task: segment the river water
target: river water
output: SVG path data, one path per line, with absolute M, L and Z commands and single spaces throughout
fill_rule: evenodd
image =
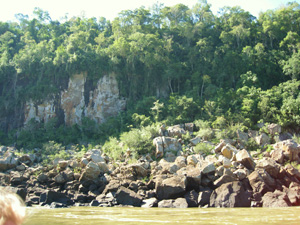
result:
M 89 207 L 78 207 L 58 209 L 38 208 L 34 207 L 32 208 L 28 208 L 28 217 L 24 225 L 72 225 L 76 224 L 81 225 L 94 225 L 98 224 L 111 225 L 116 224 L 120 225 L 147 224 L 151 225 L 164 224 L 180 224 L 184 225 L 193 224 L 221 224 L 232 225 L 236 224 L 241 225 L 260 225 L 264 224 L 281 225 L 300 225 L 300 207 L 280 208 L 211 208 L 205 209 L 199 208 L 177 209 L 153 208 L 148 209 L 142 208 L 135 208 L 115 207 L 111 208 Z

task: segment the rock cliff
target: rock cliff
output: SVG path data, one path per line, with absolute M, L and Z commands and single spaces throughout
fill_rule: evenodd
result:
M 50 118 L 58 117 L 68 125 L 80 123 L 84 117 L 90 118 L 91 119 L 98 123 L 103 123 L 108 117 L 116 115 L 125 108 L 126 103 L 125 99 L 121 98 L 119 94 L 118 84 L 114 74 L 106 75 L 99 79 L 96 86 L 94 87 L 87 85 L 86 74 L 82 73 L 73 75 L 69 80 L 68 84 L 68 88 L 64 90 L 59 94 L 51 97 L 50 100 L 47 100 L 39 104 L 31 100 L 26 103 L 24 109 L 24 126 L 33 119 L 39 122 L 48 122 Z

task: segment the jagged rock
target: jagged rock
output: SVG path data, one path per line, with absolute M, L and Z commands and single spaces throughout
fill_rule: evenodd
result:
M 127 188 L 121 186 L 116 193 L 115 196 L 116 199 L 118 204 L 127 205 L 137 206 L 141 206 L 142 201 L 142 197 L 133 191 Z
M 249 182 L 254 192 L 257 192 L 262 194 L 263 195 L 267 192 L 273 192 L 275 189 L 276 184 L 274 179 L 263 169 L 262 169 L 259 168 L 254 171 L 248 176 Z
M 279 142 L 273 145 L 275 149 L 279 149 L 283 150 L 286 155 L 287 155 L 289 160 L 292 161 L 298 161 L 299 159 L 300 147 L 295 141 L 291 140 L 287 140 L 285 141 Z
M 176 175 L 166 179 L 160 178 L 157 179 L 155 188 L 158 200 L 166 199 L 170 199 L 175 198 L 182 196 L 185 193 L 186 189 L 187 181 L 186 177 L 182 176 L 176 176 Z
M 269 158 L 265 158 L 260 160 L 256 163 L 256 168 L 261 168 L 266 170 L 273 178 L 277 179 L 280 171 L 280 165 L 275 162 L 275 160 Z
M 269 132 L 272 136 L 277 135 L 279 135 L 281 132 L 281 126 L 278 124 L 277 124 L 271 123 L 273 124 L 269 124 L 267 127 L 267 128 Z
M 262 206 L 265 207 L 285 207 L 292 206 L 292 205 L 286 193 L 282 192 L 278 190 L 277 190 L 273 192 L 267 192 L 262 198 Z
M 232 181 L 234 182 L 226 183 L 215 189 L 211 195 L 210 200 L 210 206 L 213 207 L 250 207 L 251 203 L 250 196 L 251 198 L 251 193 L 247 190 L 245 188 L 241 182 L 239 181 Z
M 239 151 L 238 152 L 236 155 L 236 161 L 244 165 L 247 169 L 254 170 L 255 166 L 254 160 L 253 159 L 247 150 L 244 149 Z

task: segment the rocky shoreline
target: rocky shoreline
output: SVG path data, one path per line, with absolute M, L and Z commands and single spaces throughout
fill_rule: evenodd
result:
M 167 128 L 161 127 L 159 137 L 154 138 L 153 143 L 156 147 L 155 158 L 149 155 L 141 156 L 137 162 L 131 164 L 125 159 L 121 161 L 114 161 L 102 153 L 101 149 L 94 149 L 87 151 L 83 157 L 79 159 L 71 158 L 67 160 L 55 159 L 51 165 L 42 166 L 37 153 L 18 155 L 18 150 L 12 147 L 0 146 L 0 184 L 20 195 L 25 201 L 27 206 L 39 205 L 53 207 L 51 208 L 74 206 L 95 206 L 104 207 L 121 206 L 182 208 L 193 207 L 283 207 L 300 205 L 300 173 L 296 167 L 299 163 L 300 145 L 293 140 L 289 134 L 281 134 L 280 125 L 272 124 L 268 126 L 269 134 L 253 131 L 246 133 L 237 130 L 237 140 L 220 140 L 219 144 L 214 145 L 197 136 L 190 138 L 188 148 L 183 150 L 181 135 L 193 131 L 193 124 L 184 124 Z M 259 146 L 270 146 L 261 153 L 245 150 L 244 143 L 253 138 Z M 200 143 L 204 143 L 213 148 L 211 155 L 193 153 L 193 148 Z M 274 135 L 278 136 L 276 144 L 269 144 Z M 127 159 L 131 159 L 128 151 Z

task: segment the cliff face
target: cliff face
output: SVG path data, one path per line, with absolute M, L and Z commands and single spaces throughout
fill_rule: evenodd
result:
M 67 125 L 80 124 L 84 117 L 88 117 L 98 123 L 103 123 L 109 117 L 117 115 L 120 111 L 124 110 L 126 103 L 125 99 L 120 98 L 117 80 L 113 74 L 103 76 L 102 78 L 98 80 L 96 87 L 93 88 L 87 85 L 86 76 L 83 72 L 80 74 L 75 74 L 69 79 L 68 88 L 57 95 L 52 97 L 50 100 L 45 101 L 41 104 L 37 104 L 32 101 L 26 102 L 24 110 L 24 125 L 26 125 L 29 121 L 33 119 L 40 122 L 47 122 L 52 118 L 57 117 Z

